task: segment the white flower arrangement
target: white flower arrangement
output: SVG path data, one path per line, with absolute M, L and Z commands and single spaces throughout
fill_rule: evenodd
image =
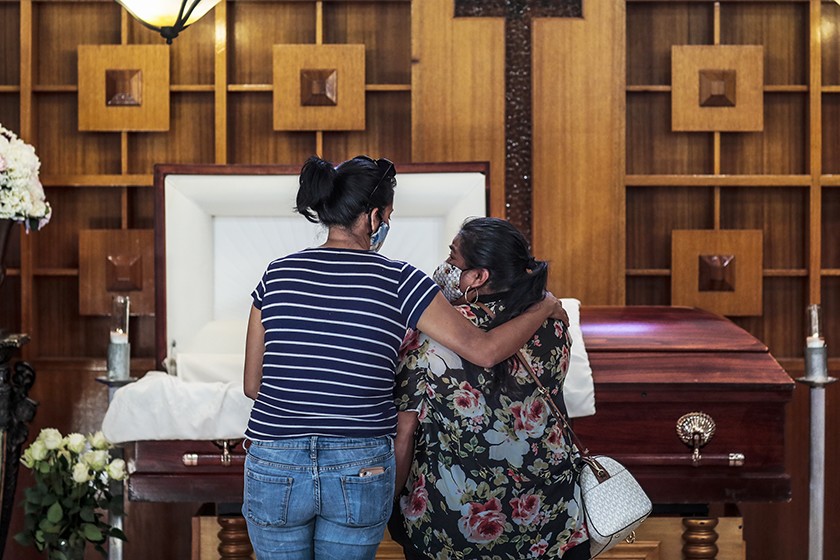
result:
M 24 223 L 27 231 L 38 230 L 48 223 L 51 217 L 52 210 L 45 197 L 43 187 L 39 179 L 40 161 L 32 147 L 0 124 L 0 219 L 9 219 Z
M 102 514 L 106 512 L 122 514 L 122 497 L 111 493 L 110 481 L 122 481 L 128 477 L 124 459 L 110 457 L 111 445 L 100 431 L 86 436 L 75 432 L 64 437 L 59 430 L 45 427 L 22 455 L 21 463 L 33 473 L 34 485 L 25 491 L 24 508 L 24 530 L 14 537 L 22 545 L 33 545 L 40 551 L 49 550 L 48 560 L 73 560 L 61 549 L 68 547 L 76 551 L 80 560 L 88 541 L 104 554 L 104 543 L 110 537 L 125 540 L 124 532 L 110 524 Z

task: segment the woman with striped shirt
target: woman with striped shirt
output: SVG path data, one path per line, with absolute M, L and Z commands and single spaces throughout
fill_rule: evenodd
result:
M 251 441 L 246 462 L 243 512 L 258 560 L 301 559 L 373 559 L 390 513 L 395 481 L 394 445 L 397 417 L 393 395 L 399 347 L 407 328 L 417 328 L 477 365 L 489 367 L 514 354 L 549 316 L 559 318 L 565 315 L 558 300 L 550 295 L 513 320 L 489 332 L 476 328 L 448 303 L 432 279 L 408 263 L 389 259 L 377 253 L 390 227 L 396 172 L 391 161 L 359 156 L 336 166 L 312 156 L 302 167 L 296 210 L 309 220 L 329 228 L 326 243 L 271 261 L 254 291 L 247 336 L 244 381 L 245 393 L 255 400 L 245 436 Z

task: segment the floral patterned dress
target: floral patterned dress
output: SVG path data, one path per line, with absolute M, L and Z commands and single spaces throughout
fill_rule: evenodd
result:
M 514 373 L 519 396 L 493 395 L 486 386 L 490 372 L 468 375 L 459 356 L 422 334 L 406 341 L 397 380 L 397 406 L 400 411 L 418 411 L 420 425 L 415 435 L 415 454 L 408 481 L 399 503 L 408 536 L 415 550 L 434 559 L 491 559 L 556 558 L 587 539 L 579 493 L 572 467 L 572 443 L 538 392 L 527 371 L 520 364 Z M 557 403 L 562 399 L 562 387 L 569 363 L 571 338 L 561 322 L 548 320 L 521 351 Z M 478 306 L 460 306 L 460 310 L 479 327 L 488 323 L 491 317 Z M 503 307 L 497 302 L 487 302 L 496 314 Z

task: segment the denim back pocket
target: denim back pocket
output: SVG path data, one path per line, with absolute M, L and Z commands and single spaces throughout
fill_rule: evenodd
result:
M 267 475 L 246 470 L 244 494 L 244 509 L 247 516 L 250 521 L 260 526 L 275 527 L 283 527 L 287 521 L 290 497 L 293 482 L 293 478 L 280 476 Z
M 389 466 L 381 473 L 366 476 L 350 475 L 341 476 L 341 481 L 347 512 L 347 524 L 356 527 L 368 527 L 377 525 L 386 521 L 390 515 L 395 481 L 395 474 L 393 469 Z

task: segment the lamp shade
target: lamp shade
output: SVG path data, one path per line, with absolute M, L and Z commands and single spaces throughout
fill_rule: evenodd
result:
M 162 36 L 166 38 L 169 44 L 185 28 L 199 19 L 212 9 L 221 0 L 115 0 L 120 4 L 135 18 L 149 28 L 160 32 Z

